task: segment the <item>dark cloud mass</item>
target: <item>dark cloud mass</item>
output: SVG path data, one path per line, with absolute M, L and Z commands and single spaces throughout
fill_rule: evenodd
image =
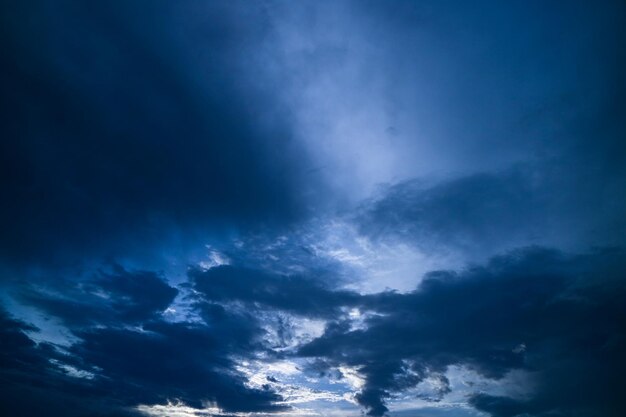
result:
M 376 240 L 409 242 L 426 253 L 457 252 L 468 254 L 470 259 L 479 259 L 520 246 L 533 245 L 559 246 L 577 250 L 588 245 L 624 245 L 626 207 L 620 191 L 614 190 L 611 184 L 595 183 L 595 179 L 581 178 L 580 172 L 567 176 L 562 167 L 518 166 L 502 171 L 477 173 L 432 184 L 422 180 L 409 180 L 384 188 L 380 196 L 364 204 L 355 216 L 360 232 Z M 614 207 L 605 211 L 596 205 L 598 201 L 606 201 Z
M 543 231 L 542 237 L 546 236 L 546 230 L 550 219 L 535 214 L 533 208 L 541 204 L 544 208 L 549 199 L 540 188 L 544 185 L 535 183 L 521 169 L 503 173 L 481 173 L 452 180 L 431 186 L 417 180 L 404 182 L 388 188 L 380 199 L 365 205 L 359 221 L 364 232 L 377 238 L 400 238 L 413 241 L 425 250 L 436 250 L 441 247 L 458 246 L 467 250 L 480 245 L 503 245 L 505 239 L 499 239 L 501 229 L 507 229 L 506 244 L 516 238 L 522 241 L 526 239 L 531 241 Z
M 55 282 L 53 287 L 43 287 L 27 288 L 22 291 L 20 295 L 28 304 L 36 307 L 74 326 L 98 323 L 137 323 L 157 317 L 172 303 L 178 291 L 168 285 L 154 273 L 145 271 L 130 272 L 115 264 L 111 272 L 99 271 L 94 278 L 77 281 L 73 279 L 69 279 L 59 282 Z
M 358 399 L 376 417 L 386 411 L 382 401 L 394 392 L 415 384 L 426 376 L 425 371 L 442 372 L 450 365 L 463 364 L 488 378 L 500 379 L 513 369 L 527 369 L 536 377 L 537 396 L 526 401 L 492 398 L 483 394 L 473 397 L 471 404 L 495 416 L 538 415 L 542 413 L 560 413 L 564 415 L 581 412 L 587 415 L 620 415 L 619 399 L 624 386 L 621 376 L 625 364 L 622 352 L 624 340 L 623 330 L 626 313 L 623 302 L 625 296 L 623 252 L 609 250 L 578 256 L 568 256 L 553 250 L 530 248 L 494 258 L 487 265 L 472 267 L 460 273 L 442 271 L 429 274 L 416 291 L 408 294 L 380 294 L 363 298 L 364 306 L 385 313 L 370 319 L 368 329 L 350 331 L 338 324 L 329 327 L 324 335 L 301 348 L 300 355 L 326 358 L 330 364 L 343 363 L 361 367 L 368 382 Z M 578 393 L 581 386 L 589 387 Z M 519 411 L 508 411 L 514 407 Z
M 116 403 L 105 406 L 113 413 L 115 407 L 123 411 L 128 407 L 139 404 L 162 404 L 173 398 L 200 409 L 204 402 L 218 404 L 225 411 L 276 411 L 283 407 L 273 404 L 281 398 L 271 391 L 251 389 L 244 385 L 245 379 L 235 370 L 231 355 L 246 354 L 261 349 L 262 332 L 252 316 L 242 313 L 231 313 L 217 307 L 204 306 L 206 323 L 168 323 L 154 313 L 162 313 L 172 300 L 176 291 L 154 276 L 144 272 L 133 274 L 118 270 L 118 275 L 101 277 L 100 289 L 108 289 L 106 300 L 99 301 L 89 294 L 70 294 L 71 297 L 55 298 L 41 294 L 28 294 L 26 302 L 51 316 L 61 319 L 80 341 L 67 348 L 44 343 L 35 344 L 25 331 L 37 332 L 34 328 L 3 314 L 3 349 L 2 372 L 5 378 L 27 384 L 17 387 L 30 396 L 42 395 L 37 391 L 47 389 L 46 400 L 52 401 L 58 395 L 79 403 L 79 395 L 88 394 L 90 399 L 79 407 L 86 416 L 92 406 L 109 398 Z M 159 293 L 167 294 L 163 304 L 157 307 L 144 303 L 158 299 Z M 26 404 L 20 404 L 11 412 L 20 413 L 20 407 L 26 407 L 25 413 L 38 413 Z M 137 295 L 130 282 L 144 285 L 142 293 Z M 77 305 L 76 299 L 83 301 L 84 305 Z M 61 407 L 57 415 L 65 415 Z
M 318 359 L 318 372 L 348 366 L 359 370 L 366 383 L 354 398 L 374 417 L 389 411 L 385 401 L 429 378 L 441 383 L 432 401 L 440 401 L 451 390 L 445 373 L 451 365 L 465 366 L 488 379 L 501 380 L 512 370 L 524 370 L 531 374 L 533 389 L 529 398 L 515 398 L 476 392 L 469 399 L 471 405 L 494 416 L 559 415 L 620 416 L 620 396 L 624 389 L 626 322 L 624 272 L 624 252 L 610 248 L 582 255 L 569 255 L 551 249 L 529 248 L 492 258 L 485 266 L 474 266 L 458 273 L 443 271 L 430 273 L 415 291 L 404 294 L 392 292 L 364 295 L 346 291 L 294 285 L 294 277 L 271 276 L 225 266 L 203 272 L 191 270 L 192 283 L 203 296 L 195 302 L 203 321 L 195 323 L 171 323 L 144 313 L 141 329 L 119 326 L 137 323 L 135 315 L 98 316 L 87 307 L 81 308 L 92 322 L 70 319 L 79 309 L 71 300 L 30 299 L 28 303 L 66 321 L 80 340 L 65 351 L 46 344 L 37 345 L 24 333 L 35 328 L 3 316 L 3 374 L 31 380 L 43 374 L 55 390 L 67 376 L 54 367 L 62 364 L 93 374 L 83 382 L 73 382 L 76 392 L 83 390 L 96 398 L 106 392 L 122 405 L 162 403 L 173 397 L 200 408 L 203 401 L 216 402 L 227 411 L 277 411 L 280 394 L 246 387 L 231 358 L 235 356 L 247 357 L 268 350 L 259 318 L 248 308 L 330 318 L 323 335 L 299 347 L 291 356 Z M 367 318 L 367 328 L 352 329 L 341 307 L 357 308 L 378 313 Z M 112 306 L 128 298 L 133 290 L 111 292 Z M 235 301 L 250 305 L 244 310 L 224 308 Z
M 359 305 L 359 295 L 349 291 L 334 290 L 325 286 L 322 282 L 314 280 L 309 277 L 269 274 L 262 271 L 237 268 L 229 266 L 219 266 L 205 271 L 197 270 L 190 271 L 189 275 L 195 289 L 208 300 L 221 303 L 236 302 L 241 302 L 251 306 L 280 310 L 309 317 L 333 317 L 338 316 L 340 307 Z
M 2 89 L 2 175 L 2 252 L 12 260 L 36 261 L 68 251 L 71 258 L 78 252 L 91 256 L 91 250 L 119 255 L 121 251 L 135 250 L 139 240 L 171 238 L 171 234 L 199 232 L 209 227 L 224 229 L 266 223 L 280 224 L 296 217 L 299 209 L 295 181 L 298 174 L 289 158 L 276 158 L 295 149 L 289 129 L 289 113 L 277 103 L 269 103 L 263 88 L 253 83 L 247 67 L 254 60 L 255 44 L 268 32 L 267 22 L 259 6 L 191 3 L 183 8 L 164 2 L 115 2 L 102 5 L 43 1 L 27 6 L 14 1 L 2 5 L 3 36 Z
M 626 371 L 626 59 L 626 12 L 623 2 L 461 1 L 112 1 L 7 1 L 0 8 L 0 415 L 20 417 L 248 417 L 359 416 L 620 417 L 625 415 Z
M 102 377 L 116 381 L 112 395 L 123 399 L 130 405 L 141 403 L 162 403 L 175 398 L 200 409 L 204 401 L 217 403 L 225 411 L 276 411 L 283 408 L 272 404 L 281 398 L 273 392 L 246 388 L 242 377 L 234 373 L 233 364 L 225 355 L 236 353 L 238 346 L 223 342 L 222 335 L 204 327 L 156 322 L 145 326 L 142 331 L 119 329 L 94 330 L 77 334 L 83 341 L 72 349 L 71 354 L 103 370 Z M 224 352 L 225 347 L 233 350 Z

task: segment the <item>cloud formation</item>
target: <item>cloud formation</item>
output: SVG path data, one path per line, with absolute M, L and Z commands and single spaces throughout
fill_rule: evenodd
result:
M 53 3 L 42 1 L 27 7 L 16 4 L 3 5 L 3 48 L 11 52 L 2 62 L 3 128 L 1 175 L 5 202 L 0 217 L 5 232 L 0 243 L 6 260 L 31 262 L 77 254 L 118 256 L 140 251 L 136 246 L 152 240 L 154 244 L 167 242 L 180 234 L 191 239 L 210 228 L 227 233 L 231 227 L 251 227 L 264 223 L 280 225 L 295 219 L 304 208 L 299 193 L 297 164 L 305 158 L 290 139 L 289 112 L 253 83 L 246 71 L 246 56 L 253 53 L 256 41 L 268 32 L 268 23 L 259 8 L 241 4 L 230 7 L 220 2 L 209 5 L 195 4 L 180 8 L 162 3 L 83 5 L 72 2 Z M 239 25 L 239 20 L 249 15 L 251 24 Z M 234 72 L 240 75 L 236 82 L 231 76 Z M 295 160 L 283 157 L 293 153 Z
M 36 344 L 26 333 L 38 330 L 3 314 L 3 372 L 24 380 L 24 390 L 35 396 L 41 387 L 36 381 L 42 379 L 52 399 L 57 395 L 78 401 L 83 392 L 93 397 L 93 402 L 110 401 L 121 410 L 141 404 L 163 404 L 175 399 L 200 409 L 206 404 L 216 404 L 226 412 L 275 411 L 285 408 L 276 404 L 281 398 L 269 389 L 262 390 L 246 387 L 244 378 L 237 370 L 231 355 L 252 354 L 262 348 L 262 330 L 257 326 L 254 317 L 244 313 L 229 312 L 218 306 L 203 306 L 203 322 L 169 322 L 162 315 L 177 292 L 154 275 L 146 272 L 131 273 L 117 269 L 117 275 L 100 277 L 99 296 L 89 292 L 81 294 L 73 293 L 63 298 L 37 293 L 33 289 L 24 299 L 25 303 L 61 320 L 78 341 L 66 348 L 43 342 Z M 37 413 L 36 409 L 28 409 L 26 413 Z M 54 412 L 65 415 L 62 408 Z M 158 302 L 159 293 L 163 295 L 162 302 Z M 19 407 L 10 411 L 19 414 Z
M 444 271 L 430 273 L 415 292 L 407 294 L 386 293 L 364 298 L 364 305 L 383 313 L 368 319 L 366 329 L 351 330 L 340 322 L 330 325 L 323 336 L 300 348 L 300 355 L 323 358 L 331 366 L 348 365 L 358 368 L 367 381 L 357 400 L 375 417 L 387 411 L 383 401 L 394 393 L 417 384 L 430 373 L 444 373 L 451 364 L 467 366 L 487 378 L 502 379 L 510 370 L 523 369 L 531 373 L 536 384 L 534 396 L 528 401 L 503 400 L 502 404 L 516 404 L 517 412 L 500 411 L 498 399 L 478 394 L 471 401 L 477 408 L 499 416 L 560 412 L 565 415 L 580 409 L 589 415 L 619 415 L 619 393 L 623 386 L 620 375 L 624 371 L 621 350 L 625 312 L 620 301 L 625 295 L 623 253 L 609 250 L 585 255 L 569 256 L 554 250 L 531 248 L 492 258 L 486 266 L 477 266 L 458 273 Z M 599 380 L 603 381 L 602 389 L 591 389 L 584 394 L 575 394 L 580 385 L 592 385 Z M 566 400 L 575 395 L 577 400 Z
M 27 4 L 6 1 L 0 7 L 0 260 L 0 415 L 23 416 L 115 417 L 158 416 L 295 417 L 325 415 L 388 417 L 485 414 L 493 417 L 624 416 L 625 327 L 626 221 L 625 15 L 623 2 L 494 2 L 270 1 L 109 2 L 105 4 L 36 0 Z
M 85 380 L 76 387 L 112 397 L 120 404 L 163 404 L 174 398 L 197 409 L 211 403 L 226 411 L 276 411 L 286 407 L 280 405 L 281 397 L 268 386 L 264 389 L 250 388 L 236 366 L 235 357 L 254 359 L 269 354 L 279 358 L 265 339 L 267 325 L 255 311 L 277 316 L 285 312 L 299 316 L 324 318 L 328 321 L 323 334 L 287 353 L 288 357 L 312 360 L 310 371 L 346 378 L 340 369 L 353 369 L 364 380 L 354 398 L 371 416 L 381 416 L 388 411 L 387 401 L 427 380 L 434 384 L 434 392 L 419 396 L 429 402 L 441 401 L 452 391 L 447 374 L 451 366 L 464 367 L 490 380 L 503 380 L 511 371 L 526 371 L 532 383 L 527 397 L 498 395 L 477 391 L 470 393 L 469 404 L 496 417 L 562 415 L 584 411 L 587 416 L 619 415 L 622 372 L 626 371 L 624 357 L 624 278 L 623 251 L 607 249 L 579 255 L 569 255 L 556 250 L 534 247 L 515 251 L 492 258 L 487 264 L 458 271 L 430 272 L 415 291 L 408 293 L 387 292 L 365 295 L 339 289 L 325 288 L 295 277 L 279 276 L 221 265 L 205 271 L 189 270 L 193 288 L 202 295 L 194 300 L 201 322 L 170 322 L 150 314 L 137 321 L 136 315 L 88 315 L 89 321 L 67 319 L 76 309 L 71 300 L 56 299 L 54 308 L 31 296 L 28 303 L 64 320 L 79 340 L 62 353 L 51 345 L 36 344 L 24 333 L 35 329 L 5 316 L 5 370 L 34 381 L 41 372 L 56 372 L 56 379 L 70 377 L 59 370 L 59 364 L 75 378 Z M 112 306 L 127 299 L 129 293 L 113 289 L 106 293 Z M 366 315 L 362 325 L 355 327 L 349 309 L 357 309 Z M 589 387 L 582 395 L 578 390 L 581 385 Z M 170 302 L 160 305 L 161 314 Z

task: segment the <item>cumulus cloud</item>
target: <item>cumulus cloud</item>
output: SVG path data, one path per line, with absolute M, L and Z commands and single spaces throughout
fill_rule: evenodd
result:
M 501 395 L 495 392 L 468 391 L 470 405 L 496 416 L 566 414 L 583 409 L 587 415 L 619 415 L 620 375 L 624 372 L 623 297 L 625 293 L 623 251 L 606 249 L 573 256 L 553 249 L 535 247 L 513 251 L 459 271 L 436 271 L 429 273 L 414 291 L 406 293 L 389 292 L 362 294 L 325 286 L 302 277 L 284 276 L 226 266 L 189 270 L 194 306 L 201 320 L 196 322 L 168 322 L 153 313 L 153 308 L 164 312 L 176 291 L 146 272 L 133 275 L 118 269 L 119 277 L 105 276 L 106 302 L 94 310 L 116 312 L 110 314 L 86 312 L 86 320 L 70 320 L 76 309 L 71 300 L 55 299 L 54 304 L 31 295 L 26 302 L 64 320 L 78 340 L 64 350 L 45 344 L 36 345 L 24 332 L 36 330 L 15 320 L 5 319 L 6 357 L 25 355 L 22 359 L 3 361 L 6 369 L 17 371 L 31 381 L 38 376 L 37 363 L 54 372 L 55 378 L 83 380 L 75 385 L 112 396 L 120 405 L 163 404 L 174 398 L 199 410 L 211 403 L 228 412 L 275 411 L 283 409 L 281 392 L 290 393 L 269 373 L 266 382 L 256 387 L 236 361 L 279 361 L 285 358 L 304 360 L 301 370 L 341 380 L 359 376 L 354 399 L 374 417 L 389 412 L 388 403 L 396 396 L 427 382 L 430 388 L 417 396 L 427 402 L 442 402 L 452 390 L 447 374 L 451 367 L 463 367 L 488 380 L 504 381 L 512 371 L 525 371 L 531 384 L 525 397 Z M 284 313 L 307 318 L 321 318 L 327 323 L 321 336 L 296 340 L 295 349 L 281 352 L 267 340 L 268 326 L 284 332 Z M 156 308 L 136 301 L 135 286 L 127 286 L 126 278 L 133 277 L 135 283 L 146 282 L 146 294 L 150 294 L 150 284 L 168 296 Z M 353 326 L 355 308 L 362 312 L 359 326 Z M 590 388 L 571 399 L 580 383 Z M 130 309 L 115 310 L 126 302 Z M 138 316 L 137 305 L 146 309 Z
M 414 292 L 406 294 L 385 293 L 362 298 L 364 305 L 384 313 L 367 320 L 367 329 L 352 330 L 340 322 L 330 324 L 323 336 L 301 347 L 299 355 L 324 358 L 328 366 L 350 365 L 359 369 L 366 382 L 356 399 L 375 417 L 388 411 L 384 403 L 394 393 L 415 385 L 431 374 L 440 375 L 451 365 L 464 365 L 491 379 L 501 379 L 511 370 L 522 369 L 532 373 L 537 385 L 535 396 L 526 402 L 507 398 L 507 404 L 514 404 L 521 410 L 515 414 L 499 414 L 498 407 L 491 407 L 490 396 L 478 395 L 471 401 L 480 409 L 498 415 L 538 415 L 544 412 L 568 413 L 583 408 L 590 415 L 618 415 L 620 376 L 624 363 L 618 347 L 623 343 L 622 331 L 624 314 L 623 307 L 619 301 L 624 296 L 622 252 L 608 250 L 586 255 L 572 256 L 553 250 L 531 248 L 492 258 L 485 266 L 477 266 L 457 273 L 444 271 L 430 273 Z M 604 381 L 601 389 L 592 389 L 570 401 L 580 383 L 592 385 L 598 380 Z

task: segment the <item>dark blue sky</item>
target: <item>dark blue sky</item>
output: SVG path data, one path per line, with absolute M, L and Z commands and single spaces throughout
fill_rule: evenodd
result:
M 0 187 L 0 415 L 67 417 L 335 416 L 452 417 L 622 417 L 626 352 L 626 9 L 621 1 L 393 1 L 96 1 L 4 1 L 0 7 Z

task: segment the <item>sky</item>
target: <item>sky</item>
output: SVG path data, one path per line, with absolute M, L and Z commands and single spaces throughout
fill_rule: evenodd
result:
M 23 417 L 555 417 L 619 417 L 625 415 L 626 329 L 626 5 L 620 1 L 272 1 L 8 1 L 0 4 L 0 352 L 0 415 Z

